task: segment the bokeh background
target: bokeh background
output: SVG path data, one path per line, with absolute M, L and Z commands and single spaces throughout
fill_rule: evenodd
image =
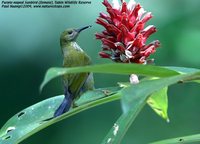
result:
M 4 9 L 0 8 L 0 127 L 12 116 L 21 110 L 31 105 L 50 97 L 57 95 L 62 94 L 62 88 L 60 78 L 51 82 L 40 96 L 38 89 L 46 70 L 51 66 L 62 66 L 62 58 L 59 43 L 59 37 L 61 32 L 68 27 L 79 27 L 92 24 L 92 28 L 82 33 L 78 40 L 79 45 L 91 56 L 94 64 L 111 62 L 108 60 L 99 59 L 98 53 L 101 43 L 94 38 L 94 33 L 103 29 L 94 22 L 100 11 L 106 11 L 101 2 L 103 0 L 92 0 L 92 5 L 74 5 L 69 9 Z M 152 12 L 154 17 L 149 23 L 157 26 L 158 32 L 151 37 L 150 40 L 159 39 L 162 45 L 153 56 L 155 59 L 155 65 L 193 67 L 200 68 L 200 0 L 168 0 L 164 1 L 150 0 L 136 0 L 141 3 L 146 10 Z M 171 122 L 167 123 L 159 117 L 147 106 L 141 112 L 134 123 L 128 131 L 122 143 L 125 144 L 143 144 L 157 140 L 174 137 L 193 134 L 200 132 L 200 92 L 199 85 L 195 84 L 181 84 L 170 87 L 169 92 L 169 114 Z M 60 122 L 45 129 L 24 141 L 22 144 L 34 144 L 38 143 L 49 144 L 53 144 L 57 143 L 62 144 L 99 144 L 121 113 L 120 102 L 113 102 L 86 111 Z M 128 76 L 111 75 L 95 74 L 96 87 L 100 87 L 115 86 L 117 81 L 127 81 Z

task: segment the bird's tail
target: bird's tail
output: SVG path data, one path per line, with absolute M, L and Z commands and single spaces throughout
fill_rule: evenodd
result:
M 63 101 L 56 111 L 55 110 L 54 117 L 57 117 L 68 111 L 69 111 L 70 108 L 72 104 L 72 100 L 71 95 L 65 87 L 65 96 Z

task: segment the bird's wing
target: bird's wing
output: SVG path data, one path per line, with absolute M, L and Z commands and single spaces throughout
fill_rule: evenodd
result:
M 63 80 L 64 78 L 65 83 L 67 84 L 68 90 L 72 95 L 72 99 L 75 99 L 79 97 L 80 95 L 80 91 L 85 83 L 89 75 L 89 73 L 78 73 L 76 74 L 70 74 L 64 75 Z M 71 50 L 71 51 L 68 52 L 68 55 L 70 56 L 66 56 L 63 62 L 63 66 L 66 67 L 72 67 L 83 66 L 91 64 L 91 61 L 88 55 L 81 51 L 77 52 L 77 51 L 75 52 Z
M 94 88 L 94 82 L 93 73 L 89 73 L 89 75 L 86 80 L 84 84 L 81 89 L 81 93 L 83 93 L 89 90 L 93 90 Z
M 69 79 L 68 80 L 68 90 L 72 95 L 72 99 L 75 99 L 79 97 L 79 94 L 84 84 L 88 77 L 88 73 L 82 73 L 78 74 L 71 74 L 67 76 L 71 78 Z

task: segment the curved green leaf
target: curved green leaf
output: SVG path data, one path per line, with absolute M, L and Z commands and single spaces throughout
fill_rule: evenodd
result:
M 165 88 L 160 90 L 156 92 L 155 92 L 148 98 L 147 103 L 155 112 L 157 114 L 167 121 L 168 123 L 169 121 L 169 119 L 167 111 L 168 111 L 168 94 L 167 96 L 168 87 Z M 120 82 L 118 83 L 120 87 L 129 87 L 131 85 L 130 82 Z M 149 80 L 158 79 L 154 77 L 148 78 L 150 77 L 148 77 L 144 78 L 139 82 L 141 82 L 147 80 Z
M 200 134 L 198 134 L 194 135 L 186 136 L 175 138 L 164 140 L 159 141 L 150 143 L 151 144 L 181 144 L 192 143 L 196 142 L 200 143 Z
M 200 80 L 194 80 L 194 82 L 199 83 L 200 83 Z
M 139 100 L 137 101 L 135 106 L 131 109 L 130 110 L 129 112 L 125 113 L 122 114 L 117 121 L 116 121 L 111 129 L 107 135 L 104 139 L 101 144 L 121 144 L 121 141 L 123 137 L 126 133 L 128 129 L 137 116 L 138 114 L 145 104 L 146 101 L 143 102 L 145 103 L 139 103 L 143 101 L 141 98 L 141 100 L 137 99 Z
M 143 81 L 138 84 L 134 85 L 132 85 L 121 90 L 120 93 L 122 96 L 121 100 L 122 104 L 122 107 L 124 112 L 116 122 L 107 135 L 103 141 L 102 144 L 120 144 L 123 137 L 132 123 L 135 119 L 138 114 L 142 109 L 146 103 L 147 100 L 151 94 L 164 88 L 168 86 L 178 82 L 178 81 L 198 76 L 200 75 L 199 71 L 198 73 L 194 73 L 169 77 L 168 78 L 164 78 L 152 80 Z
M 38 131 L 44 127 L 46 127 L 47 122 L 43 122 L 44 120 L 49 118 L 53 116 L 53 114 L 56 109 L 60 104 L 62 101 L 64 97 L 65 96 L 59 96 L 51 98 L 50 98 L 34 105 L 27 108 L 15 115 L 1 128 L 0 133 L 0 143 L 3 144 L 16 144 L 20 142 L 24 139 L 25 139 L 34 133 Z
M 178 72 L 162 67 L 149 65 L 133 64 L 118 64 L 114 63 L 112 64 L 105 64 L 89 66 L 80 67 L 66 68 L 50 68 L 47 72 L 43 81 L 40 87 L 40 92 L 46 84 L 51 80 L 59 76 L 61 76 L 65 74 L 73 73 L 88 72 L 102 73 L 115 74 L 135 74 L 147 76 L 164 77 L 172 76 L 180 74 Z
M 152 94 L 152 93 L 160 90 L 168 86 L 179 82 L 180 81 L 188 79 L 198 78 L 200 76 L 200 72 L 196 72 L 194 73 L 183 74 L 181 75 L 175 76 L 164 78 L 163 78 L 152 80 L 143 81 L 136 85 L 133 85 L 129 87 L 125 88 L 122 94 L 123 95 L 122 100 L 122 107 L 124 112 L 127 112 L 135 103 L 135 99 L 139 96 L 144 97 L 146 96 L 147 97 Z M 137 97 L 133 97 L 136 96 L 138 96 Z
M 167 111 L 168 111 L 168 94 L 167 96 L 168 87 L 166 87 L 154 93 L 148 98 L 147 102 L 150 107 L 160 116 L 168 122 L 169 122 L 169 119 Z
M 115 87 L 111 88 L 98 89 L 93 91 L 89 91 L 82 95 L 81 98 L 75 103 L 79 106 L 77 107 L 72 109 L 68 112 L 64 114 L 59 117 L 49 120 L 46 119 L 52 118 L 55 111 L 61 103 L 63 100 L 64 96 L 62 95 L 51 98 L 48 99 L 38 103 L 23 110 L 17 114 L 13 116 L 10 120 L 8 120 L 6 124 L 1 128 L 0 133 L 0 144 L 17 144 L 22 141 L 28 137 L 50 125 L 51 125 L 78 113 L 85 110 L 101 104 L 120 99 L 120 95 L 117 94 L 117 91 L 121 88 Z
M 50 120 L 46 120 L 52 117 L 55 111 L 62 101 L 64 96 L 59 96 L 48 99 L 32 106 L 20 112 L 14 116 L 4 125 L 0 131 L 0 144 L 16 144 L 22 141 L 28 137 L 46 127 L 69 117 L 87 109 L 112 101 L 120 99 L 123 94 L 122 104 L 125 112 L 119 120 L 114 126 L 114 131 L 111 131 L 112 135 L 111 140 L 115 139 L 120 141 L 127 130 L 139 112 L 144 106 L 149 95 L 158 90 L 164 87 L 174 83 L 181 79 L 189 79 L 200 78 L 199 73 L 191 74 L 181 75 L 149 81 L 144 81 L 137 85 L 132 85 L 128 87 L 121 90 L 117 88 L 110 88 L 100 89 L 88 92 L 83 95 L 77 103 L 78 107 L 72 109 L 68 112 L 58 117 Z M 130 69 L 119 70 L 115 73 L 121 73 L 125 74 L 132 73 L 140 73 L 143 75 L 149 75 L 166 77 L 172 75 L 177 75 L 178 73 L 173 71 L 167 70 L 164 68 L 152 66 L 148 66 L 128 65 L 124 64 L 122 65 L 116 65 L 112 68 L 122 68 L 131 67 L 131 71 Z M 54 72 L 49 75 L 47 73 L 47 79 L 45 83 L 51 79 L 57 76 L 62 75 L 66 73 L 91 71 L 96 72 L 102 72 L 101 69 L 105 69 L 110 65 L 104 65 L 104 67 L 100 66 L 91 66 L 79 68 L 62 69 L 60 75 L 60 71 Z M 156 73 L 156 70 L 160 70 L 162 71 L 161 74 Z M 108 73 L 112 73 L 113 69 L 108 69 L 112 72 L 106 72 Z M 134 68 L 139 68 L 135 71 Z M 110 141 L 110 135 L 108 135 Z
M 119 87 L 109 87 L 107 88 L 100 88 L 93 91 L 88 91 L 82 95 L 81 96 L 75 103 L 76 106 L 80 106 L 89 102 L 91 102 L 97 100 L 106 96 L 108 96 L 112 95 L 116 93 L 120 90 L 122 89 Z
M 171 67 L 164 67 L 169 69 L 172 70 L 173 70 L 179 73 L 184 74 L 192 73 L 199 72 L 200 70 L 195 68 L 191 68 L 181 67 L 169 66 Z

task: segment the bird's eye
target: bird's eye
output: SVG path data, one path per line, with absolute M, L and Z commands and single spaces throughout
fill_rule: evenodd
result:
M 74 31 L 69 31 L 68 33 L 70 36 L 73 32 Z

